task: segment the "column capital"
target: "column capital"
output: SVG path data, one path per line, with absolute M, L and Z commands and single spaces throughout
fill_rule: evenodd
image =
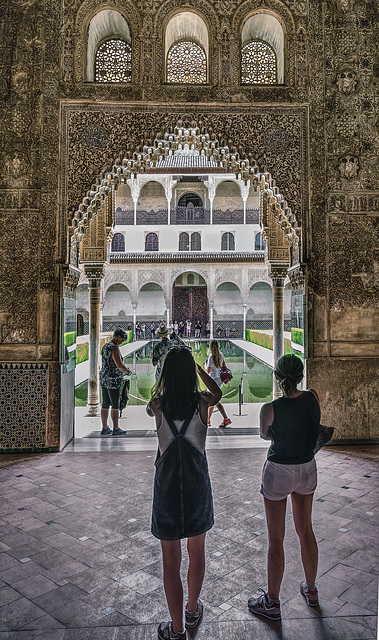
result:
M 288 265 L 275 264 L 269 263 L 269 276 L 272 280 L 273 286 L 278 287 L 283 287 L 285 278 L 286 278 L 288 269 Z
M 94 287 L 101 287 L 101 281 L 104 277 L 104 264 L 84 264 L 84 272 L 89 281 L 89 286 L 93 288 Z
M 290 280 L 291 286 L 294 291 L 299 290 L 304 290 L 305 286 L 305 278 L 304 271 L 301 265 L 298 264 L 288 269 L 288 276 Z

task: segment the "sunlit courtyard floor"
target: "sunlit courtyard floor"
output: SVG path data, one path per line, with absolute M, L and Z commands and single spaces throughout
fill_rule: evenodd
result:
M 157 447 L 153 437 L 109 440 L 82 438 L 61 453 L 30 456 L 3 456 L 0 471 L 2 501 L 0 511 L 0 640 L 151 640 L 156 638 L 157 623 L 169 619 L 163 589 L 159 542 L 150 534 L 150 515 L 155 452 L 145 448 L 147 440 Z M 286 567 L 281 597 L 283 621 L 274 623 L 256 618 L 247 609 L 247 598 L 266 586 L 266 551 L 267 539 L 262 500 L 259 493 L 261 469 L 266 455 L 266 443 L 252 436 L 249 445 L 237 443 L 240 436 L 220 437 L 209 443 L 208 456 L 214 494 L 216 521 L 207 538 L 207 568 L 202 597 L 205 607 L 204 619 L 197 632 L 198 640 L 238 639 L 333 640 L 364 640 L 376 637 L 378 555 L 377 540 L 379 514 L 378 485 L 378 447 L 329 447 L 318 453 L 319 483 L 315 497 L 314 520 L 320 551 L 319 577 L 320 608 L 310 609 L 299 592 L 299 583 L 303 578 L 298 545 L 289 508 L 287 516 Z M 97 442 L 102 450 L 78 451 L 76 444 Z M 183 571 L 188 566 L 184 552 Z

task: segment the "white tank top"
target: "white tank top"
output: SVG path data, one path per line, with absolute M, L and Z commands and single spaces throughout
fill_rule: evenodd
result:
M 201 421 L 200 413 L 196 410 L 191 420 L 184 436 L 195 448 L 204 453 L 205 449 L 205 444 L 207 432 L 207 426 Z M 164 415 L 162 413 L 162 422 L 157 432 L 160 454 L 162 455 L 174 438 L 174 436 L 168 423 Z M 184 420 L 173 420 L 174 423 L 179 433 L 184 423 Z

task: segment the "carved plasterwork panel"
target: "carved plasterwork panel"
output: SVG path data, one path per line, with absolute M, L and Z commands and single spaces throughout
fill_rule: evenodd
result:
M 80 251 L 80 258 L 81 263 L 105 263 L 107 256 L 107 232 L 106 234 L 108 211 L 108 202 L 110 199 L 109 197 L 102 206 L 96 216 L 91 222 L 87 233 L 82 240 Z
M 112 188 L 112 176 L 101 183 L 96 181 L 104 179 L 104 168 L 112 169 L 114 159 L 131 158 L 136 151 L 141 153 L 141 161 L 132 160 L 132 170 L 139 172 L 146 164 L 148 158 L 143 148 L 145 144 L 154 146 L 155 137 L 162 138 L 165 131 L 173 131 L 180 120 L 191 122 L 202 131 L 207 131 L 212 139 L 219 139 L 221 144 L 229 146 L 229 171 L 240 171 L 244 177 L 242 159 L 247 157 L 252 168 L 256 162 L 257 174 L 251 179 L 263 189 L 270 188 L 272 177 L 276 182 L 276 187 L 271 189 L 272 197 L 281 199 L 289 209 L 290 220 L 297 220 L 296 227 L 301 225 L 308 197 L 306 175 L 306 108 L 266 107 L 263 114 L 261 108 L 247 107 L 199 107 L 186 110 L 181 107 L 143 106 L 110 105 L 65 104 L 63 108 L 63 131 L 68 131 L 65 146 L 63 192 L 63 201 L 67 207 L 67 216 L 72 216 L 87 191 L 87 195 L 80 207 L 79 224 L 88 224 L 88 207 L 95 197 L 100 202 Z M 236 163 L 232 158 L 233 152 L 241 159 Z M 96 183 L 95 192 L 87 188 Z M 286 220 L 286 214 L 281 217 L 280 225 Z M 250 179 L 250 175 L 246 170 L 246 179 Z M 289 222 L 289 230 L 295 222 Z
M 138 290 L 139 292 L 142 286 L 146 284 L 151 283 L 157 284 L 162 287 L 163 290 L 165 290 L 166 280 L 166 276 L 164 272 L 160 272 L 153 269 L 145 269 L 142 271 L 141 269 L 138 273 Z

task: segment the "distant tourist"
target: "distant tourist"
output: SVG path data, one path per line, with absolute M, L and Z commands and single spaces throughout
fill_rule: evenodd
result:
M 164 587 L 171 620 L 159 624 L 158 640 L 186 640 L 186 631 L 197 627 L 203 617 L 203 604 L 199 598 L 205 571 L 205 533 L 212 528 L 214 522 L 212 492 L 205 451 L 207 412 L 210 405 L 217 404 L 221 397 L 221 391 L 215 382 L 194 361 L 191 351 L 187 348 L 173 347 L 166 356 L 163 367 L 147 409 L 148 415 L 155 416 L 158 440 L 158 452 L 155 467 L 154 494 L 152 514 L 152 534 L 161 541 Z M 189 569 L 187 573 L 188 595 L 183 625 L 183 591 L 180 573 L 181 559 L 181 540 L 186 538 L 189 557 Z M 196 370 L 208 391 L 199 393 Z
M 152 353 L 152 364 L 156 367 L 155 374 L 155 381 L 159 378 L 165 357 L 174 344 L 168 338 L 168 329 L 165 323 L 161 322 L 159 326 L 157 331 L 157 335 L 160 340 L 154 347 Z
M 219 324 L 216 328 L 216 331 L 218 338 L 221 338 L 222 330 L 222 328 Z
M 184 321 L 181 321 L 180 320 L 178 329 L 179 337 L 183 338 L 185 329 Z
M 141 325 L 141 335 L 142 339 L 145 339 L 146 337 L 146 324 L 143 322 Z
M 151 339 L 153 340 L 155 337 L 155 322 L 153 321 L 150 326 L 150 331 Z
M 195 338 L 200 338 L 201 336 L 201 332 L 202 326 L 200 320 L 197 320 L 196 324 L 195 325 Z
M 178 328 L 179 330 L 179 326 L 177 321 L 174 321 L 174 332 L 178 335 L 179 333 Z
M 104 345 L 101 352 L 102 362 L 102 366 L 100 372 L 100 383 L 102 391 L 102 401 L 101 416 L 102 428 L 101 435 L 120 435 L 127 432 L 118 427 L 119 412 L 120 394 L 124 374 L 131 375 L 132 371 L 123 365 L 119 347 L 128 337 L 126 331 L 121 328 L 117 328 L 113 333 L 112 340 Z M 108 425 L 108 413 L 111 405 L 111 416 L 113 427 L 113 431 Z
M 216 383 L 221 390 L 222 385 L 220 368 L 225 365 L 225 359 L 220 349 L 218 341 L 212 340 L 210 343 L 210 353 L 205 366 L 206 367 L 206 371 Z M 228 426 L 232 421 L 227 415 L 221 402 L 218 402 L 216 406 L 223 417 L 223 420 L 219 426 L 221 428 Z M 208 426 L 211 426 L 211 417 L 215 406 L 210 406 L 208 412 Z
M 140 339 L 141 335 L 141 326 L 139 322 L 137 321 L 135 326 L 136 338 L 138 340 Z
M 230 326 L 227 324 L 225 327 L 225 337 L 228 339 L 230 336 Z
M 269 542 L 267 571 L 268 575 L 268 591 L 256 598 L 250 598 L 248 604 L 250 611 L 273 620 L 281 620 L 281 613 L 279 595 L 284 569 L 284 553 L 283 544 L 285 533 L 285 527 L 287 496 L 291 496 L 294 525 L 300 541 L 302 563 L 306 580 L 300 584 L 300 591 L 309 606 L 318 606 L 318 590 L 316 584 L 316 578 L 318 562 L 318 548 L 312 526 L 312 512 L 313 496 L 317 483 L 317 471 L 313 452 L 318 438 L 320 421 L 320 410 L 318 396 L 314 388 L 303 391 L 296 389 L 303 377 L 303 362 L 293 354 L 283 355 L 277 362 L 274 371 L 275 376 L 283 393 L 282 397 L 263 405 L 260 414 L 260 436 L 265 440 L 272 440 L 262 474 L 261 493 L 264 499 Z
M 191 328 L 192 324 L 190 320 L 188 319 L 186 322 L 186 334 L 187 338 L 190 338 L 191 334 Z
M 206 336 L 208 340 L 210 337 L 210 323 L 209 320 L 206 324 Z

